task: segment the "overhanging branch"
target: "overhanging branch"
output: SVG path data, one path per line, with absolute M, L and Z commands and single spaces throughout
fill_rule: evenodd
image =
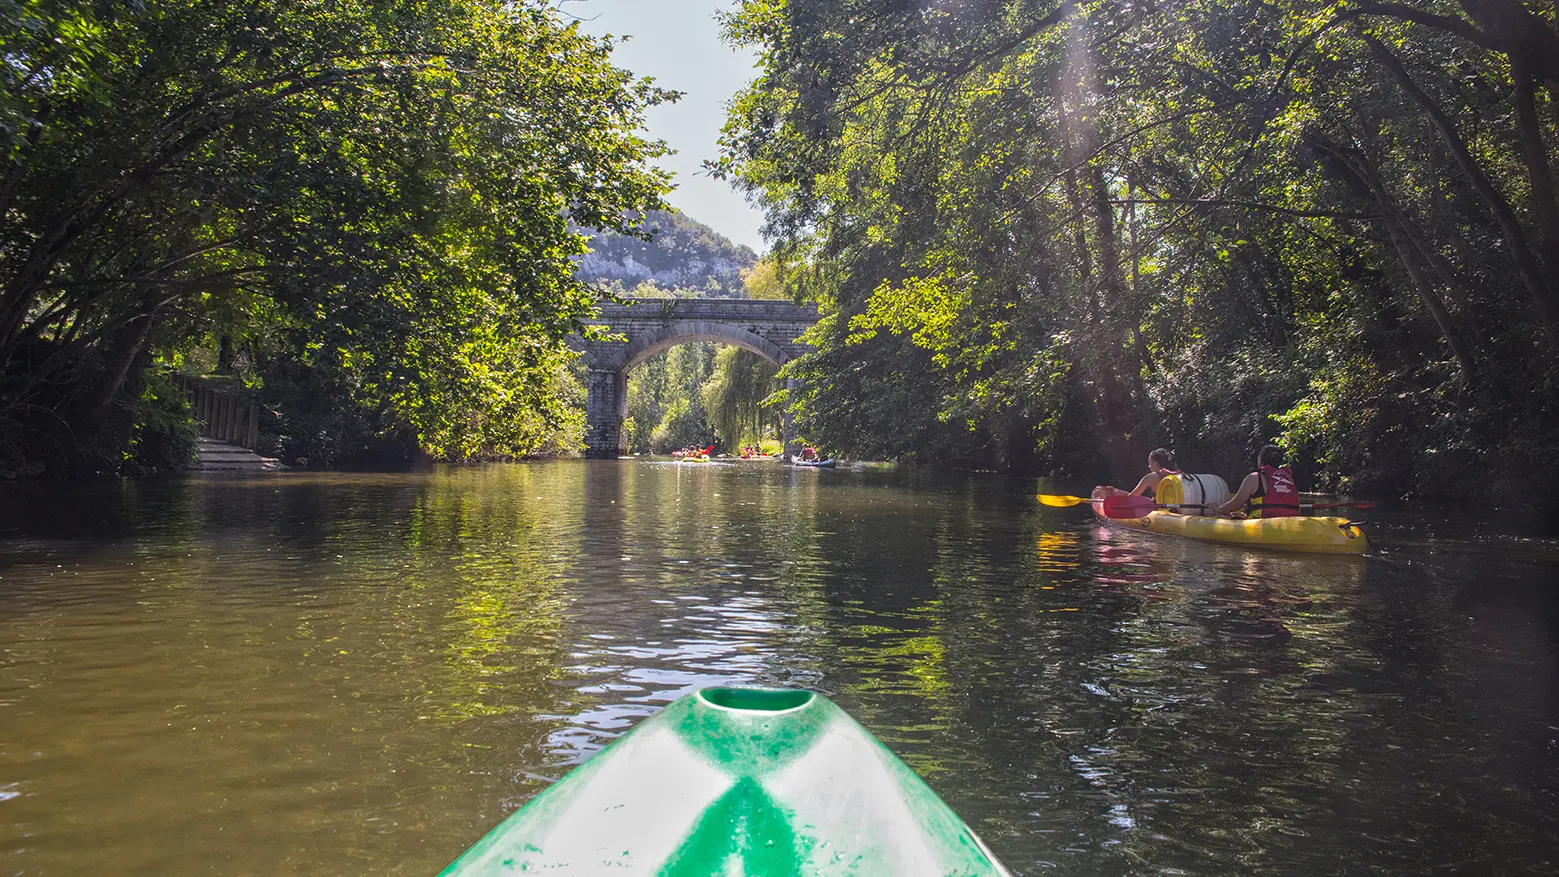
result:
M 1254 201 L 1234 199 L 1200 198 L 1148 198 L 1146 199 L 1111 199 L 1110 203 L 1114 205 L 1159 205 L 1163 204 L 1221 206 L 1265 211 L 1306 218 L 1340 218 L 1366 220 L 1373 220 L 1381 218 L 1377 214 L 1332 210 L 1294 208 Z

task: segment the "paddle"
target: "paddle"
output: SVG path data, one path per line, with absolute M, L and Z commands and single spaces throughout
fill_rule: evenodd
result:
M 1118 518 L 1131 517 L 1143 517 L 1156 508 L 1166 508 L 1147 497 L 1117 494 L 1103 498 L 1103 512 L 1106 517 Z M 1039 494 L 1038 499 L 1042 504 L 1053 507 L 1069 507 L 1092 502 L 1090 498 L 1078 496 Z
M 1200 505 L 1169 505 L 1159 504 L 1148 498 L 1140 496 L 1114 495 L 1103 499 L 1101 511 L 1106 518 L 1141 518 L 1156 509 L 1175 508 L 1200 509 Z M 1345 501 L 1331 503 L 1301 504 L 1301 508 L 1310 510 L 1347 507 L 1352 508 L 1372 508 L 1376 503 L 1365 501 Z
M 1201 508 L 1189 505 L 1173 506 L 1158 504 L 1147 497 L 1118 494 L 1103 498 L 1102 511 L 1106 517 L 1117 518 L 1145 517 L 1152 510 L 1166 508 Z M 1042 504 L 1053 507 L 1070 507 L 1091 502 L 1089 498 L 1079 496 L 1039 494 L 1038 499 Z M 1371 508 L 1376 504 L 1369 501 L 1343 501 L 1327 503 L 1302 503 L 1300 508 L 1317 509 L 1342 508 Z
M 1115 494 L 1102 499 L 1104 514 L 1108 517 L 1143 517 L 1151 510 L 1170 506 L 1158 505 L 1149 497 Z M 1090 498 L 1077 496 L 1038 494 L 1038 500 L 1045 505 L 1055 507 L 1069 507 L 1092 502 Z
M 1112 518 L 1139 518 L 1146 517 L 1148 513 L 1156 509 L 1169 508 L 1170 506 L 1155 503 L 1153 499 L 1143 496 L 1121 495 L 1117 494 L 1104 498 L 1102 504 L 1102 512 L 1105 517 Z M 1200 506 L 1186 506 L 1193 508 L 1200 508 Z

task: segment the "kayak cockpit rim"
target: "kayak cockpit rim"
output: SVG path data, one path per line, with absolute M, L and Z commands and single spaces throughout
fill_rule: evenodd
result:
M 716 708 L 740 712 L 758 712 L 777 713 L 800 709 L 810 704 L 814 697 L 814 692 L 801 689 L 780 689 L 724 687 L 710 687 L 697 692 L 698 698 L 705 703 Z

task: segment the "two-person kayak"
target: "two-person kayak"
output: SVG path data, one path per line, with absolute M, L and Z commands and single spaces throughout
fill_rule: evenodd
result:
M 1368 539 L 1359 525 L 1345 518 L 1332 516 L 1302 516 L 1244 519 L 1231 519 L 1195 513 L 1198 509 L 1169 510 L 1155 507 L 1151 501 L 1144 502 L 1142 498 L 1108 494 L 1104 489 L 1096 489 L 1089 501 L 1099 519 L 1115 526 L 1147 532 L 1243 546 L 1309 553 L 1345 554 L 1362 554 L 1369 549 Z

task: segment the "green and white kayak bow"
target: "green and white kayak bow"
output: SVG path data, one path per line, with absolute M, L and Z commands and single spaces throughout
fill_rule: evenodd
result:
M 850 875 L 854 877 L 980 877 L 1010 874 L 978 838 L 918 776 L 840 708 L 821 695 L 801 690 L 710 688 L 690 694 L 643 722 L 508 818 L 442 872 L 442 877 L 494 877 L 520 874 L 780 877 L 784 875 Z

